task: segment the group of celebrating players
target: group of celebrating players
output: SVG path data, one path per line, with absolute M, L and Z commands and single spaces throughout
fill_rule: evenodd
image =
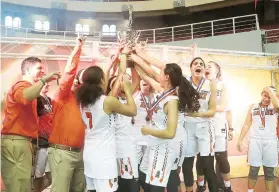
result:
M 86 38 L 80 35 L 76 41 L 76 45 L 66 65 L 63 73 L 45 73 L 41 60 L 35 57 L 28 57 L 21 64 L 22 80 L 15 83 L 8 92 L 5 102 L 3 126 L 1 133 L 2 142 L 1 165 L 2 178 L 7 192 L 30 192 L 32 184 L 35 192 L 42 191 L 51 184 L 51 192 L 81 192 L 86 188 L 88 192 L 139 192 L 142 188 L 143 192 L 178 192 L 180 188 L 179 172 L 182 171 L 187 192 L 193 191 L 194 180 L 193 167 L 196 157 L 197 183 L 197 192 L 205 191 L 206 182 L 210 192 L 231 192 L 230 167 L 227 155 L 227 141 L 232 138 L 231 112 L 228 106 L 228 88 L 222 79 L 221 67 L 213 61 L 206 63 L 199 57 L 194 58 L 190 64 L 191 77 L 185 77 L 180 66 L 174 63 L 166 64 L 148 55 L 142 44 L 122 43 L 104 68 L 93 66 L 78 71 L 79 58 Z M 248 161 L 250 166 L 248 192 L 252 192 L 255 186 L 260 166 L 264 167 L 267 192 L 272 192 L 278 163 L 277 137 L 276 132 L 279 104 L 274 87 L 265 87 L 261 94 L 261 101 L 250 106 L 237 146 L 238 150 L 242 150 L 242 141 L 249 129 L 251 129 L 249 142 Z M 58 86 L 52 99 L 48 97 L 49 81 L 57 81 Z M 221 172 L 221 182 L 217 180 L 216 173 Z M 216 162 L 216 172 L 214 168 L 214 158 Z M 128 67 L 131 75 L 126 73 Z

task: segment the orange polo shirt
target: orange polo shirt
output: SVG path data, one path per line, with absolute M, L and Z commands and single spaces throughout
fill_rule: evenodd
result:
M 63 74 L 60 83 L 59 87 L 52 101 L 53 109 L 53 117 L 52 124 L 53 128 L 51 134 L 49 138 L 49 143 L 55 144 L 59 144 L 68 146 L 73 147 L 83 147 L 84 143 L 85 131 L 85 126 L 82 119 L 79 107 L 74 94 L 71 89 L 77 70 L 79 60 L 80 50 L 73 58 L 71 65 L 67 72 Z
M 3 127 L 0 133 L 4 135 L 7 134 L 11 134 L 23 136 L 27 137 L 36 138 L 38 133 L 38 127 L 37 104 L 37 98 L 31 102 L 27 100 L 23 97 L 23 89 L 30 87 L 32 84 L 26 81 L 20 81 L 15 83 L 9 91 L 6 98 L 6 103 L 4 109 L 4 114 Z

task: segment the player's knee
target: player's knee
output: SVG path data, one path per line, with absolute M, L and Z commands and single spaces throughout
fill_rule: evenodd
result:
M 265 180 L 268 181 L 273 181 L 275 177 L 275 173 L 274 175 L 275 171 L 275 168 L 273 167 L 264 167 L 266 166 L 263 167 L 264 171 Z
M 217 161 L 219 165 L 219 169 L 222 174 L 226 174 L 230 173 L 230 165 L 228 161 L 228 159 L 226 153 L 227 152 L 216 152 L 215 155 L 216 161 Z
M 258 174 L 260 167 L 258 167 L 250 166 L 249 175 L 249 179 L 253 180 L 257 180 Z

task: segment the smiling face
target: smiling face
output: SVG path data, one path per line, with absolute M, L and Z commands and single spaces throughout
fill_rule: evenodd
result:
M 32 80 L 35 82 L 39 81 L 43 76 L 45 74 L 44 71 L 44 67 L 41 62 L 37 62 L 29 68 L 27 70 L 27 75 L 30 76 L 31 76 Z
M 261 97 L 261 103 L 263 106 L 267 106 L 270 105 L 271 101 L 271 99 L 268 93 L 264 91 L 263 90 Z
M 204 75 L 205 71 L 205 64 L 202 59 L 197 58 L 197 59 L 194 60 L 191 65 L 190 68 L 191 73 L 192 77 L 202 77 Z

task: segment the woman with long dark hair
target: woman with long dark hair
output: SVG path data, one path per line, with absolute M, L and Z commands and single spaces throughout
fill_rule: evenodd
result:
M 169 181 L 170 174 L 174 164 L 181 158 L 182 154 L 179 149 L 183 144 L 184 134 L 177 134 L 178 129 L 183 130 L 180 125 L 179 120 L 180 115 L 179 111 L 183 112 L 187 110 L 190 112 L 197 111 L 200 106 L 194 105 L 198 103 L 198 95 L 197 93 L 190 84 L 188 80 L 183 77 L 181 68 L 176 63 L 163 64 L 159 61 L 157 64 L 161 70 L 160 74 L 153 73 L 144 66 L 141 65 L 145 71 L 150 74 L 150 72 L 154 74 L 150 79 L 149 82 L 154 88 L 160 91 L 162 90 L 162 94 L 157 99 L 148 110 L 148 115 L 151 123 L 147 126 L 144 126 L 141 131 L 143 135 L 149 135 L 148 149 L 145 153 L 141 164 L 140 169 L 145 178 L 145 183 L 144 190 L 148 192 L 163 192 Z M 150 63 L 153 64 L 154 59 L 150 58 L 137 49 L 137 54 Z M 138 60 L 140 59 L 135 56 L 135 61 L 139 64 L 144 64 Z M 178 186 L 177 185 L 176 190 L 177 192 Z
M 184 177 L 184 182 L 186 187 L 186 191 L 189 192 L 193 191 L 193 186 L 194 180 L 192 171 L 195 157 L 198 153 L 197 161 L 198 189 L 197 191 L 199 192 L 203 191 L 204 181 L 203 174 L 208 182 L 209 190 L 213 192 L 217 191 L 217 185 L 216 176 L 214 170 L 214 130 L 212 126 L 210 118 L 214 117 L 216 110 L 216 98 L 217 94 L 215 84 L 205 79 L 204 75 L 205 71 L 205 64 L 202 58 L 198 57 L 193 59 L 190 65 L 191 75 L 189 79 L 192 85 L 196 90 L 199 94 L 199 100 L 200 108 L 197 113 L 190 113 L 185 116 L 185 126 L 187 133 L 187 146 L 185 152 L 185 157 L 182 168 Z
M 226 192 L 231 192 L 230 171 L 230 165 L 228 159 L 227 150 L 228 132 L 232 132 L 233 130 L 228 129 L 227 117 L 226 116 L 226 111 L 228 104 L 228 95 L 227 88 L 226 84 L 222 80 L 222 71 L 220 66 L 214 61 L 207 62 L 205 73 L 205 77 L 212 82 L 216 83 L 217 91 L 217 100 L 216 113 L 213 119 L 213 124 L 215 131 L 215 138 L 216 136 L 215 146 L 216 171 L 220 171 L 223 179 L 223 183 L 219 181 L 219 189 L 224 182 L 225 189 L 221 189 Z
M 86 126 L 86 133 L 83 157 L 84 161 L 84 168 L 88 191 L 103 192 L 112 192 L 116 191 L 118 187 L 117 180 L 118 174 L 116 157 L 115 134 L 114 124 L 116 120 L 116 113 L 131 117 L 136 115 L 136 106 L 132 96 L 130 82 L 124 78 L 122 85 L 126 98 L 127 102 L 126 104 L 122 104 L 118 99 L 112 96 L 105 96 L 104 93 L 106 90 L 107 85 L 105 84 L 106 80 L 106 76 L 100 67 L 96 66 L 93 66 L 86 69 L 83 73 L 81 78 L 83 83 L 76 89 L 76 96 L 81 109 L 82 118 Z M 126 55 L 122 53 L 120 61 L 122 60 L 126 61 Z

